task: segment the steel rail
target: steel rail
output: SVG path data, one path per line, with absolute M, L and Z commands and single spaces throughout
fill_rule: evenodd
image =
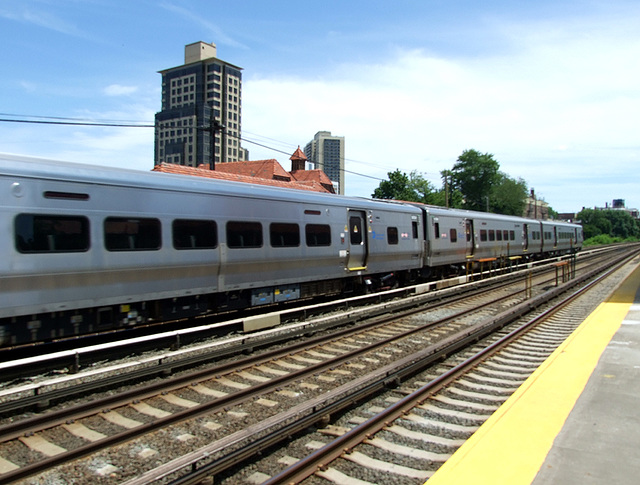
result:
M 266 383 L 253 386 L 250 391 L 241 391 L 219 399 L 185 410 L 117 435 L 111 436 L 44 461 L 1 475 L 1 480 L 16 480 L 55 466 L 63 462 L 93 453 L 97 450 L 171 424 L 206 413 L 213 413 L 257 395 L 274 390 L 290 380 L 296 380 L 305 375 L 321 372 L 326 369 L 353 358 L 365 349 L 360 349 L 290 374 L 282 378 L 275 378 Z M 374 384 L 366 387 L 378 389 L 398 381 L 407 375 L 416 372 L 424 366 L 425 356 L 417 364 L 413 356 L 403 364 L 403 369 L 398 371 L 389 371 Z M 430 325 L 426 325 L 375 343 L 366 349 L 366 352 L 402 337 L 422 330 Z M 452 346 L 439 349 L 432 348 L 427 352 L 436 361 L 451 352 Z M 403 315 L 399 313 L 378 318 L 371 326 L 391 319 L 399 318 Z M 478 335 L 470 334 L 466 331 L 456 334 L 456 339 L 467 332 L 466 341 L 478 340 Z M 314 412 L 326 413 L 328 408 L 316 404 Z M 344 330 L 345 334 L 360 331 L 367 326 L 364 325 L 355 329 Z M 292 346 L 283 351 L 279 351 L 276 355 L 285 355 L 292 352 Z M 260 355 L 258 361 L 271 360 L 274 356 Z M 310 347 L 310 342 L 301 342 L 300 348 Z M 22 434 L 26 431 L 23 422 L 18 424 Z M 204 371 L 210 373 L 220 373 L 220 369 Z M 229 364 L 229 369 L 235 369 L 237 363 Z M 193 382 L 193 375 L 184 379 Z M 345 400 L 352 402 L 355 397 L 351 396 Z M 526 302 L 522 304 L 530 308 L 530 302 Z M 446 341 L 448 345 L 455 338 L 451 338 Z M 247 363 L 242 363 L 239 367 L 247 367 Z M 128 404 L 130 397 L 128 396 L 124 403 Z M 328 340 L 333 340 L 337 337 L 333 335 Z M 416 313 L 415 309 L 406 314 Z M 282 439 L 280 433 L 277 439 Z M 456 318 L 451 316 L 446 319 Z M 436 347 L 444 345 L 440 343 Z
M 390 406 L 380 413 L 354 428 L 263 483 L 262 485 L 275 485 L 297 483 L 313 475 L 316 471 L 324 469 L 329 463 L 342 456 L 351 452 L 355 446 L 359 445 L 376 433 L 386 428 L 389 424 L 405 415 L 417 406 L 422 404 L 430 397 L 469 371 L 504 347 L 552 316 L 616 271 L 636 255 L 632 255 L 617 264 L 606 272 L 562 300 L 546 311 L 523 324 L 446 372 Z
M 313 409 L 296 409 L 301 416 L 299 422 L 290 423 L 292 415 L 282 415 L 281 426 L 266 435 L 264 429 L 261 437 L 252 439 L 248 431 L 242 442 L 240 437 L 235 438 L 235 443 L 244 443 L 238 449 L 218 459 L 210 458 L 217 452 L 222 452 L 222 447 L 209 447 L 205 450 L 200 450 L 151 471 L 136 479 L 131 480 L 125 485 L 141 485 L 164 479 L 171 474 L 178 473 L 186 467 L 191 467 L 191 474 L 172 480 L 171 485 L 198 484 L 204 477 L 218 474 L 236 465 L 241 460 L 246 459 L 319 421 L 326 415 L 344 410 L 361 400 L 383 389 L 396 384 L 409 375 L 413 375 L 445 357 L 462 349 L 510 323 L 541 304 L 552 299 L 591 278 L 595 277 L 600 270 L 596 269 L 577 279 L 564 284 L 536 297 L 537 302 L 527 301 L 497 316 L 480 323 L 447 339 L 446 343 L 441 342 L 408 359 L 401 360 L 403 368 L 395 371 L 385 370 L 378 380 L 341 399 L 321 407 L 315 403 Z M 297 483 L 297 479 L 287 478 L 275 483 Z M 198 467 L 200 460 L 209 462 Z
M 390 321 L 424 311 L 422 307 L 376 316 L 366 323 L 340 331 L 331 335 L 318 337 L 291 345 L 285 348 L 231 362 L 184 376 L 173 378 L 170 383 L 164 381 L 146 386 L 142 389 L 135 389 L 97 401 L 81 404 L 8 424 L 0 428 L 0 443 L 20 436 L 31 435 L 46 429 L 129 404 L 134 400 L 139 400 L 154 396 L 161 392 L 169 392 L 203 380 L 210 379 L 219 374 L 228 373 L 276 359 L 347 336 L 365 331 Z M 326 370 L 399 339 L 421 332 L 430 327 L 460 318 L 471 310 L 466 309 L 433 322 L 427 323 L 325 361 L 270 380 L 199 405 L 102 439 L 1 475 L 0 480 L 9 482 L 19 480 L 105 448 L 181 421 L 209 413 L 214 413 L 279 388 L 288 383 Z M 384 376 L 380 384 L 376 384 L 376 389 L 398 381 L 399 376 Z M 476 310 L 523 292 L 517 291 L 478 306 Z M 316 408 L 323 409 L 322 404 L 313 404 Z M 449 342 L 456 339 L 451 337 L 444 342 Z M 411 369 L 412 361 L 406 367 Z M 440 359 L 435 352 L 435 359 Z M 482 294 L 485 290 L 477 292 Z
M 401 301 L 379 303 L 375 306 L 358 308 L 338 316 L 309 321 L 286 330 L 282 329 L 277 333 L 272 330 L 264 333 L 274 334 L 270 336 L 259 335 L 236 338 L 241 343 L 231 345 L 227 342 L 216 343 L 209 350 L 174 360 L 175 353 L 162 355 L 148 360 L 147 364 L 136 370 L 129 370 L 126 374 L 116 373 L 102 379 L 75 383 L 72 388 L 62 387 L 44 392 L 38 386 L 28 386 L 33 390 L 33 395 L 21 395 L 20 399 L 0 401 L 0 415 L 35 406 L 42 408 L 59 399 L 69 399 L 70 395 L 80 395 L 138 380 L 160 375 L 165 376 L 173 373 L 176 369 L 192 367 L 240 354 L 245 354 L 270 345 L 283 343 L 300 336 L 329 329 L 340 325 L 358 323 L 376 316 L 392 313 L 399 315 L 403 312 L 412 312 L 421 307 L 437 308 L 472 296 L 479 296 L 510 284 L 517 284 L 525 275 L 507 282 L 502 282 L 501 286 L 483 286 L 476 288 L 458 289 L 448 288 L 441 293 L 412 295 Z M 197 380 L 201 377 L 196 373 L 191 379 Z M 339 338 L 345 334 L 338 332 L 334 335 Z M 455 295 L 452 299 L 444 300 L 448 295 Z M 520 290 L 503 298 L 516 295 Z M 3 434 L 0 429 L 0 443 Z M 114 406 L 105 402 L 104 406 Z M 368 324 L 362 324 L 363 329 Z M 250 359 L 246 364 L 251 365 Z M 343 332 L 354 331 L 348 329 Z M 222 348 L 214 347 L 226 345 Z M 309 344 L 315 344 L 313 340 Z M 379 324 L 374 321 L 373 325 Z

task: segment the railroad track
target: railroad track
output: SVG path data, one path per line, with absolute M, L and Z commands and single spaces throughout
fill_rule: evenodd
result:
M 3 427 L 0 442 L 0 481 L 21 480 L 38 472 L 52 481 L 62 477 L 69 481 L 78 473 L 79 484 L 86 475 L 99 483 L 121 483 L 131 478 L 131 483 L 143 483 L 177 474 L 185 467 L 203 470 L 202 462 L 226 461 L 227 465 L 241 458 L 238 454 L 255 452 L 253 445 L 269 446 L 275 439 L 298 432 L 291 422 L 303 427 L 325 420 L 348 402 L 357 402 L 367 392 L 378 392 L 414 373 L 430 359 L 436 362 L 451 351 L 450 344 L 460 340 L 465 334 L 486 327 L 486 322 L 474 323 L 478 317 L 462 322 L 460 313 L 469 312 L 468 308 L 438 321 L 426 322 L 423 316 L 395 316 L 394 321 L 380 321 L 345 331 L 328 342 L 322 337 L 280 350 L 270 352 L 171 381 L 169 386 L 150 386 L 94 404 L 84 404 L 66 410 Z M 494 304 L 494 313 L 503 310 L 503 306 L 516 306 L 523 296 L 507 295 L 500 301 L 494 295 L 490 298 Z M 60 465 L 83 456 L 90 456 L 72 465 Z M 180 464 L 170 460 L 172 456 L 184 456 Z M 164 467 L 154 468 L 155 462 L 164 463 Z
M 46 372 L 56 366 L 65 366 L 74 372 L 102 361 L 106 349 L 113 358 L 121 358 L 141 349 L 150 350 L 157 348 L 178 348 L 203 339 L 228 335 L 242 330 L 246 322 L 260 316 L 256 312 L 234 317 L 227 315 L 226 319 L 221 315 L 171 322 L 157 322 L 148 325 L 78 337 L 61 338 L 51 342 L 25 345 L 13 348 L 0 348 L 0 365 L 21 360 L 20 366 L 9 366 L 5 365 L 0 368 L 6 379 L 17 377 L 29 377 L 37 372 Z M 293 306 L 273 313 L 282 324 L 308 319 L 321 312 L 331 312 L 338 308 L 349 309 L 353 307 L 390 301 L 416 294 L 429 292 L 463 283 L 468 278 L 464 276 L 447 280 L 437 281 L 359 297 L 321 303 L 317 302 L 306 306 Z M 493 275 L 500 274 L 505 278 L 516 277 L 524 269 L 529 272 L 544 271 L 544 260 L 498 270 L 491 270 L 484 274 L 475 274 L 468 276 L 475 286 L 481 286 L 483 278 L 489 274 Z M 585 264 L 589 259 L 601 257 L 612 250 L 608 248 L 581 252 L 576 256 L 580 264 Z M 564 257 L 551 259 L 553 261 L 568 260 Z M 42 358 L 45 353 L 51 357 L 46 360 Z
M 320 429 L 272 459 L 266 459 L 244 472 L 244 476 L 235 476 L 221 484 L 240 480 L 267 485 L 290 483 L 348 483 L 363 485 L 390 482 L 401 484 L 423 484 L 565 340 L 595 307 L 589 292 L 608 274 L 555 303 L 550 309 L 527 320 L 517 322 L 473 348 L 455 355 L 424 375 L 409 381 L 396 391 L 382 395 L 377 400 L 351 411 L 335 423 Z M 608 286 L 615 286 L 615 280 Z
M 86 347 L 0 363 L 0 372 L 5 380 L 4 389 L 0 391 L 0 416 L 25 408 L 36 406 L 43 408 L 61 400 L 68 401 L 74 394 L 82 395 L 140 380 L 169 375 L 180 369 L 204 365 L 233 356 L 284 343 L 302 335 L 325 331 L 378 315 L 394 312 L 421 305 L 427 310 L 433 310 L 455 300 L 462 301 L 495 289 L 495 281 L 485 280 L 454 287 L 447 281 L 338 301 L 312 307 L 287 310 L 274 317 L 287 323 L 272 330 L 223 339 L 219 338 L 197 345 L 181 346 L 187 338 L 183 332 L 171 332 L 147 338 Z M 553 269 L 541 267 L 500 276 L 506 289 L 531 276 L 530 288 L 554 283 Z M 576 272 L 607 255 L 599 251 L 595 256 L 585 257 L 577 266 Z M 125 348 L 134 355 L 112 365 L 108 365 L 123 353 Z M 159 347 L 156 351 L 142 353 L 144 345 L 150 342 Z M 195 328 L 184 332 L 199 334 L 210 331 L 210 325 L 205 325 L 206 330 Z M 443 285 L 445 289 L 433 292 L 433 285 Z M 98 366 L 91 365 L 99 359 Z M 61 376 L 52 380 L 51 375 Z M 28 384 L 20 386 L 27 379 Z M 161 350 L 168 347 L 173 350 Z

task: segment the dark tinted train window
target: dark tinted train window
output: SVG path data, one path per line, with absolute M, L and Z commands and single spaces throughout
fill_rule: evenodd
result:
M 506 241 L 510 240 L 509 239 L 509 232 L 506 230 L 504 230 L 503 233 L 503 239 Z
M 486 242 L 487 240 L 487 230 L 482 229 L 481 231 L 480 229 L 480 239 L 482 242 Z
M 434 225 L 434 235 L 436 239 L 439 239 L 440 237 L 440 232 L 439 223 L 436 222 Z
M 172 228 L 173 245 L 175 249 L 183 250 L 184 249 L 211 249 L 216 248 L 218 244 L 217 233 L 217 225 L 215 221 L 205 220 L 189 220 L 179 219 L 173 221 Z
M 159 220 L 155 219 L 145 218 L 141 219 L 110 217 L 105 220 L 104 224 L 105 242 L 105 246 L 108 251 L 129 251 L 158 250 L 161 246 L 161 225 Z
M 330 246 L 331 240 L 330 225 L 311 224 L 307 224 L 305 228 L 306 240 L 306 244 L 311 247 L 318 246 Z
M 509 233 L 510 239 L 511 241 L 515 240 L 515 231 L 511 230 Z
M 388 227 L 387 230 L 387 236 L 388 244 L 393 245 L 397 245 L 398 243 L 398 229 L 395 227 Z
M 300 244 L 300 236 L 299 227 L 297 224 L 281 223 L 272 223 L 270 226 L 270 242 L 272 247 L 298 247 Z
M 362 244 L 363 240 L 362 233 L 362 225 L 360 217 L 350 217 L 349 225 L 350 227 L 350 243 L 355 245 Z
M 263 243 L 262 228 L 262 224 L 255 222 L 229 221 L 226 226 L 227 244 L 229 248 L 257 248 L 262 247 Z
M 498 230 L 496 232 L 496 240 L 498 241 L 502 241 L 502 231 Z
M 414 221 L 412 223 L 412 235 L 413 239 L 418 239 L 419 235 L 418 234 L 418 222 Z
M 15 239 L 16 247 L 19 252 L 26 253 L 71 252 L 83 252 L 89 250 L 89 222 L 86 217 L 75 216 L 20 214 L 15 218 Z
M 452 243 L 456 243 L 457 241 L 457 233 L 456 229 L 452 229 L 454 228 L 450 229 L 450 240 Z

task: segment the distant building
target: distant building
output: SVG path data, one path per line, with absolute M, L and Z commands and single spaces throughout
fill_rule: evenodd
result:
M 248 159 L 248 151 L 241 147 L 241 116 L 242 68 L 217 58 L 217 49 L 215 45 L 202 42 L 196 42 L 185 47 L 185 64 L 160 71 L 162 78 L 162 110 L 155 115 L 155 151 L 154 160 L 156 165 L 164 162 L 194 167 L 204 164 L 213 169 L 216 164 Z
M 640 219 L 640 212 L 637 210 L 639 209 L 629 208 L 626 207 L 626 201 L 623 199 L 614 199 L 611 205 L 605 202 L 605 207 L 595 207 L 594 210 L 614 210 L 627 212 L 632 217 L 635 219 Z
M 523 216 L 528 218 L 541 220 L 545 220 L 549 219 L 549 204 L 543 200 L 537 199 L 535 193 L 534 189 L 531 189 L 530 194 L 525 200 L 525 207 L 524 211 Z
M 196 167 L 187 166 L 171 163 L 161 162 L 154 167 L 153 171 L 167 173 L 196 176 L 276 187 L 304 190 L 326 193 L 335 193 L 331 180 L 321 170 L 305 170 L 304 166 L 306 158 L 299 147 L 291 157 L 292 169 L 289 173 L 274 159 L 251 161 L 243 161 L 216 165 L 215 170 L 211 170 L 207 164 L 203 164 Z
M 632 218 L 636 219 L 640 219 L 640 210 L 633 208 L 627 208 L 624 199 L 614 199 L 611 205 L 606 202 L 604 207 L 595 207 L 592 209 L 602 211 L 606 210 L 610 210 L 623 211 L 628 213 Z M 567 213 L 559 214 L 558 217 L 563 220 L 566 220 L 572 222 L 580 222 L 576 220 L 579 213 Z M 581 210 L 585 210 L 584 206 Z
M 319 131 L 309 143 L 305 147 L 304 152 L 309 162 L 313 163 L 315 169 L 322 170 L 332 181 L 336 187 L 336 192 L 344 196 L 345 190 L 344 154 L 345 146 L 344 137 L 336 136 L 332 136 L 330 131 Z

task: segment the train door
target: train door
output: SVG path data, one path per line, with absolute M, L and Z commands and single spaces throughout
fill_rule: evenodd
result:
M 528 251 L 529 247 L 529 225 L 527 224 L 523 224 L 523 249 L 524 251 Z
M 467 219 L 466 222 L 466 256 L 469 258 L 473 258 L 475 251 L 475 238 L 473 220 Z
M 366 217 L 363 211 L 348 210 L 348 214 L 349 244 L 347 266 L 349 270 L 358 270 L 365 269 L 366 265 L 367 251 L 366 222 Z

